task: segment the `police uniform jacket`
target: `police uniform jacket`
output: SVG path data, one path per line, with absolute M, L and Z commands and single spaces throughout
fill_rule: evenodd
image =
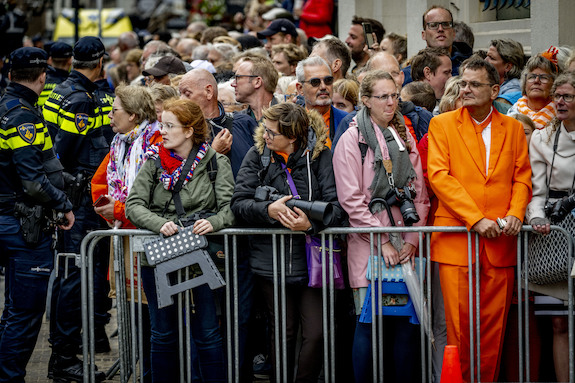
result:
M 39 97 L 37 103 L 38 107 L 43 107 L 50 94 L 55 88 L 59 84 L 63 82 L 68 78 L 69 72 L 65 70 L 51 67 L 49 65 L 46 76 L 46 80 L 44 88 Z
M 102 131 L 102 118 L 99 106 L 93 94 L 96 89 L 96 85 L 81 73 L 73 70 L 67 80 L 58 85 L 50 95 L 43 108 L 44 117 L 54 140 L 54 146 L 62 164 L 69 173 L 75 175 L 81 171 L 86 171 L 92 175 L 108 152 L 109 148 Z
M 41 204 L 46 207 L 62 212 L 69 212 L 73 207 L 63 191 L 62 167 L 54 153 L 51 140 L 41 114 L 33 105 L 37 102 L 38 95 L 29 88 L 17 83 L 11 83 L 8 87 L 6 93 L 0 102 L 0 179 L 0 215 L 12 215 L 15 202 L 21 201 L 31 205 Z

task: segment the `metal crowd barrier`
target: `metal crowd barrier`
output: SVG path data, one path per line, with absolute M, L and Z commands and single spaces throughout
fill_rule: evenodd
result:
M 125 266 L 121 237 L 130 236 L 130 254 L 142 251 L 142 237 L 155 236 L 152 232 L 142 230 L 116 229 L 90 232 L 84 239 L 81 248 L 81 279 L 84 375 L 89 377 L 88 382 L 94 382 L 95 360 L 93 274 L 93 252 L 96 244 L 102 237 L 113 236 L 114 250 L 113 268 L 116 278 L 116 289 L 119 353 L 118 363 L 108 371 L 108 378 L 119 372 L 121 382 L 140 381 L 143 374 L 143 366 L 139 361 L 143 360 L 142 335 L 142 289 L 133 282 L 125 287 L 125 268 L 140 270 L 141 264 L 139 255 L 134 263 Z M 233 228 L 223 230 L 214 235 L 224 236 L 225 254 L 230 255 L 225 257 L 225 334 L 224 343 L 227 351 L 228 371 L 228 382 L 239 382 L 240 371 L 238 321 L 238 254 L 237 241 L 240 236 L 271 235 L 273 244 L 274 296 L 274 311 L 275 353 L 278 363 L 273 367 L 278 381 L 287 382 L 286 316 L 278 314 L 286 310 L 285 235 L 302 235 L 286 230 Z M 326 240 L 333 241 L 335 235 L 358 233 L 369 234 L 371 244 L 376 240 L 379 246 L 372 246 L 372 257 L 381 256 L 381 235 L 385 233 L 417 232 L 419 236 L 419 263 L 424 257 L 429 260 L 431 232 L 467 233 L 468 249 L 469 275 L 473 275 L 472 258 L 472 237 L 479 237 L 477 233 L 469 232 L 463 227 L 388 227 L 384 228 L 328 228 L 321 233 L 322 244 Z M 521 382 L 530 382 L 530 369 L 523 370 L 530 359 L 529 348 L 529 306 L 527 272 L 528 268 L 527 255 L 528 233 L 533 231 L 531 226 L 524 226 L 518 238 L 518 262 L 516 280 L 518 295 L 519 376 Z M 322 270 L 323 286 L 322 290 L 323 306 L 323 382 L 336 382 L 335 299 L 334 283 L 324 283 L 333 279 L 333 257 L 322 250 L 322 264 L 330 266 Z M 481 348 L 476 340 L 480 339 L 480 307 L 479 268 L 475 267 L 475 278 L 469 278 L 469 302 L 473 302 L 473 284 L 475 279 L 475 307 L 469 309 L 470 349 L 459 352 L 469 352 L 470 358 L 471 382 L 481 382 L 480 370 Z M 186 292 L 178 295 L 177 303 L 183 310 L 179 320 L 180 346 L 180 363 L 182 382 L 191 382 L 190 307 L 190 293 Z M 384 368 L 383 342 L 377 341 L 383 332 L 383 316 L 374 314 L 376 309 L 372 307 L 372 328 L 373 382 L 383 381 Z M 569 381 L 575 383 L 574 321 L 573 314 L 573 277 L 568 279 Z M 425 327 L 420 326 L 421 342 L 421 382 L 433 382 L 432 357 L 433 346 L 426 336 Z M 427 262 L 426 272 L 419 275 L 420 286 L 427 286 L 420 293 L 420 299 L 431 303 L 431 262 Z M 573 239 L 568 232 L 556 225 L 550 229 L 560 231 L 571 245 L 568 257 L 570 270 L 573 264 Z M 428 310 L 427 324 L 432 323 L 431 310 Z M 281 245 L 281 252 L 276 252 L 278 240 Z M 378 291 L 381 291 L 381 277 L 378 281 Z M 131 299 L 127 300 L 127 289 L 130 290 Z M 479 248 L 479 241 L 475 240 L 476 252 Z M 372 288 L 372 303 L 375 298 Z

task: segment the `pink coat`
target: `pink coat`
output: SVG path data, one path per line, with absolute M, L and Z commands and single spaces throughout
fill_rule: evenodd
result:
M 368 189 L 374 177 L 373 163 L 375 153 L 369 148 L 362 164 L 359 142 L 366 142 L 360 135 L 354 118 L 346 132 L 340 138 L 334 152 L 333 164 L 339 202 L 348 214 L 351 227 L 391 227 L 391 222 L 385 210 L 373 216 L 367 207 L 371 199 L 371 193 Z M 347 236 L 348 250 L 348 264 L 350 284 L 352 288 L 367 287 L 369 282 L 366 278 L 367 266 L 370 254 L 369 234 L 351 234 Z M 414 226 L 425 226 L 429 209 L 429 201 L 422 170 L 421 160 L 416 147 L 416 143 L 411 134 L 406 134 L 411 147 L 410 158 L 417 176 L 413 183 L 416 189 L 417 193 L 414 203 L 420 219 Z M 419 243 L 418 233 L 406 233 L 403 237 L 405 241 L 417 247 Z M 392 206 L 392 213 L 397 226 L 403 226 L 403 219 L 398 206 Z M 385 139 L 380 129 L 374 126 L 377 138 L 381 148 L 385 147 Z M 382 244 L 388 242 L 390 237 L 386 234 L 381 235 Z M 377 255 L 377 247 L 373 251 Z

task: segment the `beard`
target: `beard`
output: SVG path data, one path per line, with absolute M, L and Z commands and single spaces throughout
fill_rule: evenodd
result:
M 314 106 L 327 106 L 332 104 L 332 99 L 330 98 L 326 99 L 316 99 Z

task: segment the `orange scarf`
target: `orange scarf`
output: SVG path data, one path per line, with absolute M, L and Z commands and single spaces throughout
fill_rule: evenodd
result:
M 542 129 L 555 117 L 556 113 L 553 102 L 549 103 L 539 111 L 535 111 L 529 108 L 527 104 L 527 96 L 522 96 L 517 102 L 517 109 L 519 113 L 526 115 L 532 119 L 537 129 Z

